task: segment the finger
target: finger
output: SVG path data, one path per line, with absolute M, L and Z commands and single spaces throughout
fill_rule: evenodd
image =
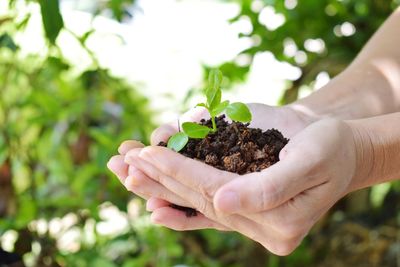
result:
M 128 166 L 124 161 L 124 156 L 118 155 L 116 155 L 111 158 L 107 164 L 108 169 L 116 175 L 121 182 L 122 183 L 124 183 L 124 181 L 128 174 Z
M 151 220 L 153 223 L 162 225 L 174 230 L 179 231 L 184 231 L 204 229 L 209 229 L 213 228 L 222 231 L 230 231 L 230 229 L 225 226 L 218 223 L 209 219 L 199 212 L 197 215 L 198 216 L 188 217 L 182 212 L 178 210 L 174 209 L 170 207 L 162 207 L 154 210 L 151 216 Z
M 154 197 L 152 197 L 148 199 L 146 203 L 146 210 L 151 212 L 159 208 L 166 207 L 168 207 L 171 203 L 165 200 Z
M 125 155 L 129 150 L 136 148 L 143 148 L 144 146 L 144 144 L 139 141 L 133 140 L 128 140 L 126 141 L 125 141 L 119 146 L 118 151 L 121 155 Z
M 181 206 L 192 207 L 192 205 L 180 197 L 152 179 L 150 178 L 141 171 L 135 168 L 131 172 L 131 173 L 126 179 L 124 184 L 128 191 L 138 194 L 147 196 L 156 197 L 160 199 L 163 199 L 171 203 Z
M 285 159 L 266 169 L 259 173 L 253 173 L 241 176 L 222 186 L 215 195 L 214 201 L 214 205 L 217 210 L 227 214 L 238 213 L 252 213 L 272 209 L 284 203 L 298 194 L 319 184 L 326 182 L 327 178 L 312 173 L 309 164 L 305 163 L 301 155 L 296 155 L 292 154 L 285 157 Z
M 162 225 L 171 229 L 179 231 L 183 231 L 205 229 L 213 228 L 222 231 L 233 231 L 233 229 L 222 224 L 217 223 L 201 214 L 195 217 L 188 218 L 183 213 L 169 207 L 163 207 L 154 211 L 151 216 L 151 219 L 153 223 Z M 252 227 L 253 233 L 248 237 L 257 242 L 261 243 L 265 248 L 273 253 L 281 256 L 285 256 L 291 253 L 299 244 L 302 239 L 284 239 L 282 238 L 272 230 L 262 228 L 258 225 L 253 224 Z
M 235 178 L 235 177 L 239 175 L 219 170 L 196 160 L 194 160 L 179 154 L 167 148 L 151 146 L 142 149 L 138 154 L 133 155 L 128 153 L 125 159 L 127 163 L 129 163 L 139 159 L 143 160 L 151 164 L 166 176 L 173 177 L 174 180 L 197 192 L 201 193 L 207 200 L 212 201 L 214 195 L 219 187 Z M 158 178 L 150 176 L 152 178 Z
M 174 135 L 177 131 L 178 133 L 178 128 L 176 125 L 175 127 L 171 124 L 167 124 L 161 126 L 152 132 L 151 137 L 151 144 L 153 145 L 157 145 L 161 142 L 167 142 L 170 136 Z
M 196 107 L 196 108 L 191 109 L 182 115 L 179 120 L 161 126 L 154 131 L 153 132 L 151 136 L 151 143 L 152 145 L 156 145 L 160 143 L 161 141 L 166 142 L 169 138 L 171 136 L 177 132 L 178 132 L 180 127 L 179 124 L 183 124 L 181 123 L 189 121 L 197 122 L 203 119 L 209 118 L 209 116 L 208 111 L 204 108 L 200 107 Z

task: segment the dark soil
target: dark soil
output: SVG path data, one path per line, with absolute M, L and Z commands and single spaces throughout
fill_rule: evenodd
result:
M 191 158 L 199 160 L 207 164 L 222 170 L 240 174 L 240 175 L 253 172 L 258 172 L 269 167 L 279 161 L 279 153 L 289 140 L 284 137 L 281 132 L 275 129 L 270 129 L 264 132 L 260 129 L 247 127 L 250 125 L 237 122 L 228 123 L 225 119 L 225 114 L 216 118 L 216 122 L 218 130 L 216 133 L 210 133 L 205 139 L 194 139 L 190 138 L 188 143 L 179 153 Z M 195 210 L 174 205 L 174 208 L 185 211 L 187 217 L 196 216 Z M 203 120 L 199 123 L 212 128 L 211 120 Z M 161 142 L 159 146 L 166 146 L 166 142 Z

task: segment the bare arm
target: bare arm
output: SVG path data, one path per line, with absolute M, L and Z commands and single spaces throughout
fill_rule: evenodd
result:
M 290 106 L 299 111 L 316 118 L 333 117 L 340 119 L 355 119 L 368 117 L 395 112 L 400 110 L 400 9 L 399 7 L 374 35 L 349 67 L 324 87 L 307 97 L 298 101 Z
M 351 191 L 400 178 L 400 112 L 365 119 L 350 121 L 348 122 L 352 129 L 355 137 L 355 142 L 357 150 L 357 168 L 361 171 L 354 177 L 349 189 Z

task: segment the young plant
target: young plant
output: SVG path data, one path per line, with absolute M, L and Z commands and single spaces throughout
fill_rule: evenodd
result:
M 210 133 L 214 133 L 218 130 L 216 124 L 216 117 L 225 111 L 227 116 L 233 121 L 246 123 L 251 121 L 252 115 L 247 106 L 247 105 L 239 102 L 231 103 L 227 100 L 221 102 L 222 97 L 221 84 L 223 77 L 222 73 L 218 70 L 213 70 L 210 72 L 208 86 L 205 91 L 206 103 L 200 103 L 196 105 L 206 108 L 211 116 L 212 128 L 192 122 L 186 122 L 182 124 L 182 131 L 170 137 L 167 147 L 177 152 L 183 149 L 189 140 L 189 138 L 197 138 L 201 139 L 206 137 Z

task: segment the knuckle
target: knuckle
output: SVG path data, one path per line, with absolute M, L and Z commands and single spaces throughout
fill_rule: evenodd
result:
M 181 170 L 178 166 L 174 165 L 170 166 L 169 165 L 168 174 L 169 176 L 173 178 L 175 178 L 180 177 L 184 175 L 181 171 Z
M 213 209 L 210 202 L 209 202 L 204 199 L 198 199 L 194 205 L 195 208 L 201 213 L 211 218 L 211 217 L 215 217 L 215 212 L 214 214 Z
M 214 194 L 215 196 L 216 189 L 214 185 L 210 183 L 206 183 L 203 185 L 199 185 L 198 188 L 203 197 L 209 202 L 213 202 Z
M 167 182 L 167 177 L 163 174 L 161 172 L 155 171 L 154 174 L 155 180 L 159 183 L 163 185 L 165 185 Z
M 268 180 L 270 181 L 263 181 L 261 186 L 257 188 L 262 188 L 259 192 L 259 198 L 261 201 L 261 205 L 263 209 L 267 209 L 272 208 L 278 203 L 281 201 L 282 195 L 281 191 L 274 181 L 272 180 Z

